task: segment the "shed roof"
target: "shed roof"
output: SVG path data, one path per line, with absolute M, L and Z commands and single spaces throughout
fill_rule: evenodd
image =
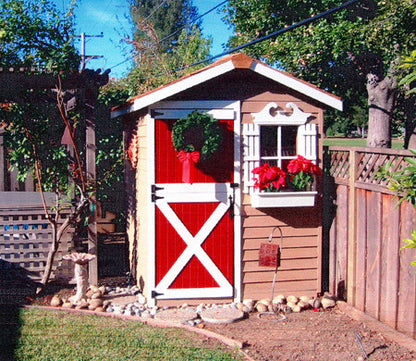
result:
M 343 106 L 342 101 L 339 97 L 321 89 L 312 84 L 297 78 L 290 74 L 271 67 L 243 53 L 238 53 L 226 56 L 211 64 L 205 67 L 145 93 L 132 98 L 122 105 L 113 108 L 112 113 L 112 118 L 125 114 L 137 111 L 155 103 L 177 94 L 190 88 L 230 72 L 236 69 L 248 69 L 258 74 L 275 81 L 280 84 L 307 96 L 319 102 L 336 109 L 342 110 Z

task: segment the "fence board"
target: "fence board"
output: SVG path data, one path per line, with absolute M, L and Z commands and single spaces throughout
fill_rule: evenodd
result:
M 356 254 L 357 258 L 356 263 L 356 282 L 355 305 L 359 310 L 364 311 L 366 299 L 365 298 L 366 281 L 367 279 L 366 274 L 367 270 L 366 266 L 367 250 L 367 230 L 366 226 L 367 222 L 367 199 L 365 191 L 358 189 L 356 190 L 357 196 L 357 211 L 360 215 L 357 215 L 357 228 L 356 232 L 357 242 L 357 249 Z
M 392 327 L 396 329 L 397 323 L 398 292 L 399 276 L 399 256 L 400 240 L 399 236 L 400 232 L 400 209 L 396 205 L 396 201 L 389 196 L 383 196 L 383 203 L 382 252 L 382 267 L 381 284 L 380 307 L 380 320 Z
M 348 187 L 343 186 L 338 188 L 337 201 L 337 220 L 336 253 L 337 255 L 335 283 L 336 290 L 335 294 L 340 298 L 344 299 L 345 295 L 347 276 L 347 262 L 348 232 L 340 232 L 340 230 L 348 230 L 348 210 L 347 206 L 348 202 Z
M 381 193 L 369 192 L 367 194 L 368 203 L 367 212 L 368 213 L 367 220 L 367 270 L 366 295 L 365 311 L 374 318 L 378 318 L 379 314 L 380 282 L 380 270 L 381 248 L 380 240 L 381 234 Z
M 412 337 L 415 337 L 416 325 L 416 311 L 415 307 L 416 303 L 416 274 L 415 267 L 410 265 L 416 254 L 415 249 L 402 249 L 400 252 L 400 269 L 399 288 L 398 311 L 397 326 L 398 330 L 407 334 Z M 403 202 L 401 206 L 402 224 L 400 235 L 400 239 L 409 238 L 412 230 L 416 228 L 416 213 L 414 208 L 408 203 Z
M 415 157 L 410 151 L 387 149 L 331 147 L 324 151 L 330 153 L 325 158 L 329 164 L 324 165 L 329 171 L 329 175 L 336 186 L 335 194 L 337 207 L 335 215 L 330 219 L 325 220 L 324 224 L 332 227 L 326 232 L 329 236 L 329 256 L 330 260 L 329 279 L 330 291 L 339 295 L 339 283 L 345 280 L 348 264 L 347 259 L 355 265 L 353 269 L 355 282 L 348 282 L 348 303 L 411 337 L 416 338 L 416 267 L 410 265 L 416 254 L 416 249 L 400 249 L 404 244 L 402 239 L 410 237 L 412 229 L 416 229 L 416 212 L 413 206 L 405 202 L 398 208 L 394 193 L 387 188 L 388 182 L 377 177 L 380 166 L 390 163 L 392 170 L 402 169 L 407 163 L 405 157 Z M 349 212 L 352 218 L 351 206 L 354 207 L 351 197 L 346 197 L 347 192 L 355 196 L 355 228 L 347 216 Z M 358 159 L 356 174 L 352 174 L 353 167 L 349 163 L 351 159 Z M 355 242 L 356 246 L 355 254 L 351 254 L 354 248 L 350 243 L 346 249 L 345 242 Z M 331 179 L 325 183 L 330 184 Z M 324 213 L 330 216 L 330 212 Z

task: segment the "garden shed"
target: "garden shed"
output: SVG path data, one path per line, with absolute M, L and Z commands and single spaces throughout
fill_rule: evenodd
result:
M 112 118 L 122 116 L 125 124 L 125 145 L 129 160 L 126 165 L 126 187 L 128 196 L 127 231 L 130 249 L 130 268 L 148 301 L 162 303 L 191 302 L 213 302 L 270 297 L 277 264 L 276 294 L 316 296 L 321 290 L 322 266 L 322 181 L 318 175 L 313 187 L 298 192 L 290 184 L 291 176 L 283 177 L 286 187 L 277 192 L 267 192 L 260 184 L 265 180 L 259 172 L 268 164 L 272 175 L 276 177 L 276 167 L 286 172 L 290 160 L 307 159 L 321 168 L 323 159 L 323 112 L 327 107 L 342 110 L 342 101 L 336 96 L 241 53 L 227 56 L 208 66 L 149 92 L 137 96 L 112 111 Z M 276 245 L 280 248 L 278 264 Z

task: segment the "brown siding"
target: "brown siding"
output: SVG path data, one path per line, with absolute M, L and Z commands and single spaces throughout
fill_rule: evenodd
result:
M 322 233 L 321 220 L 321 202 L 318 200 L 316 207 L 304 208 L 290 208 L 256 209 L 250 206 L 250 198 L 247 194 L 243 196 L 242 218 L 242 264 L 243 298 L 254 298 L 271 297 L 273 282 L 275 271 L 274 267 L 262 267 L 258 265 L 260 244 L 267 241 L 274 227 L 279 226 L 283 234 L 283 246 L 281 252 L 281 264 L 277 271 L 275 290 L 275 295 L 279 294 L 290 295 L 288 294 L 315 296 L 321 292 Z M 252 122 L 252 113 L 260 112 L 269 102 L 275 102 L 282 111 L 292 111 L 286 107 L 288 102 L 294 102 L 302 111 L 314 114 L 311 122 L 317 124 L 319 136 L 318 143 L 318 155 L 319 163 L 322 167 L 322 144 L 323 110 L 315 104 L 305 102 L 305 98 L 293 92 L 275 86 L 248 98 L 241 104 L 242 123 Z M 277 229 L 273 235 L 273 242 L 280 244 L 280 234 Z

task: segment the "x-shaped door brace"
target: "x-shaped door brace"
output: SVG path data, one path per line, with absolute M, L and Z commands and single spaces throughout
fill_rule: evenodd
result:
M 179 218 L 166 201 L 158 201 L 157 206 L 171 224 L 187 245 L 186 248 L 156 287 L 156 291 L 161 292 L 166 292 L 167 288 L 171 285 L 179 274 L 185 267 L 194 254 L 215 280 L 221 289 L 225 289 L 232 290 L 232 286 L 212 260 L 203 249 L 201 246 L 206 239 L 230 207 L 225 203 L 220 202 L 218 206 L 198 232 L 194 237 Z

